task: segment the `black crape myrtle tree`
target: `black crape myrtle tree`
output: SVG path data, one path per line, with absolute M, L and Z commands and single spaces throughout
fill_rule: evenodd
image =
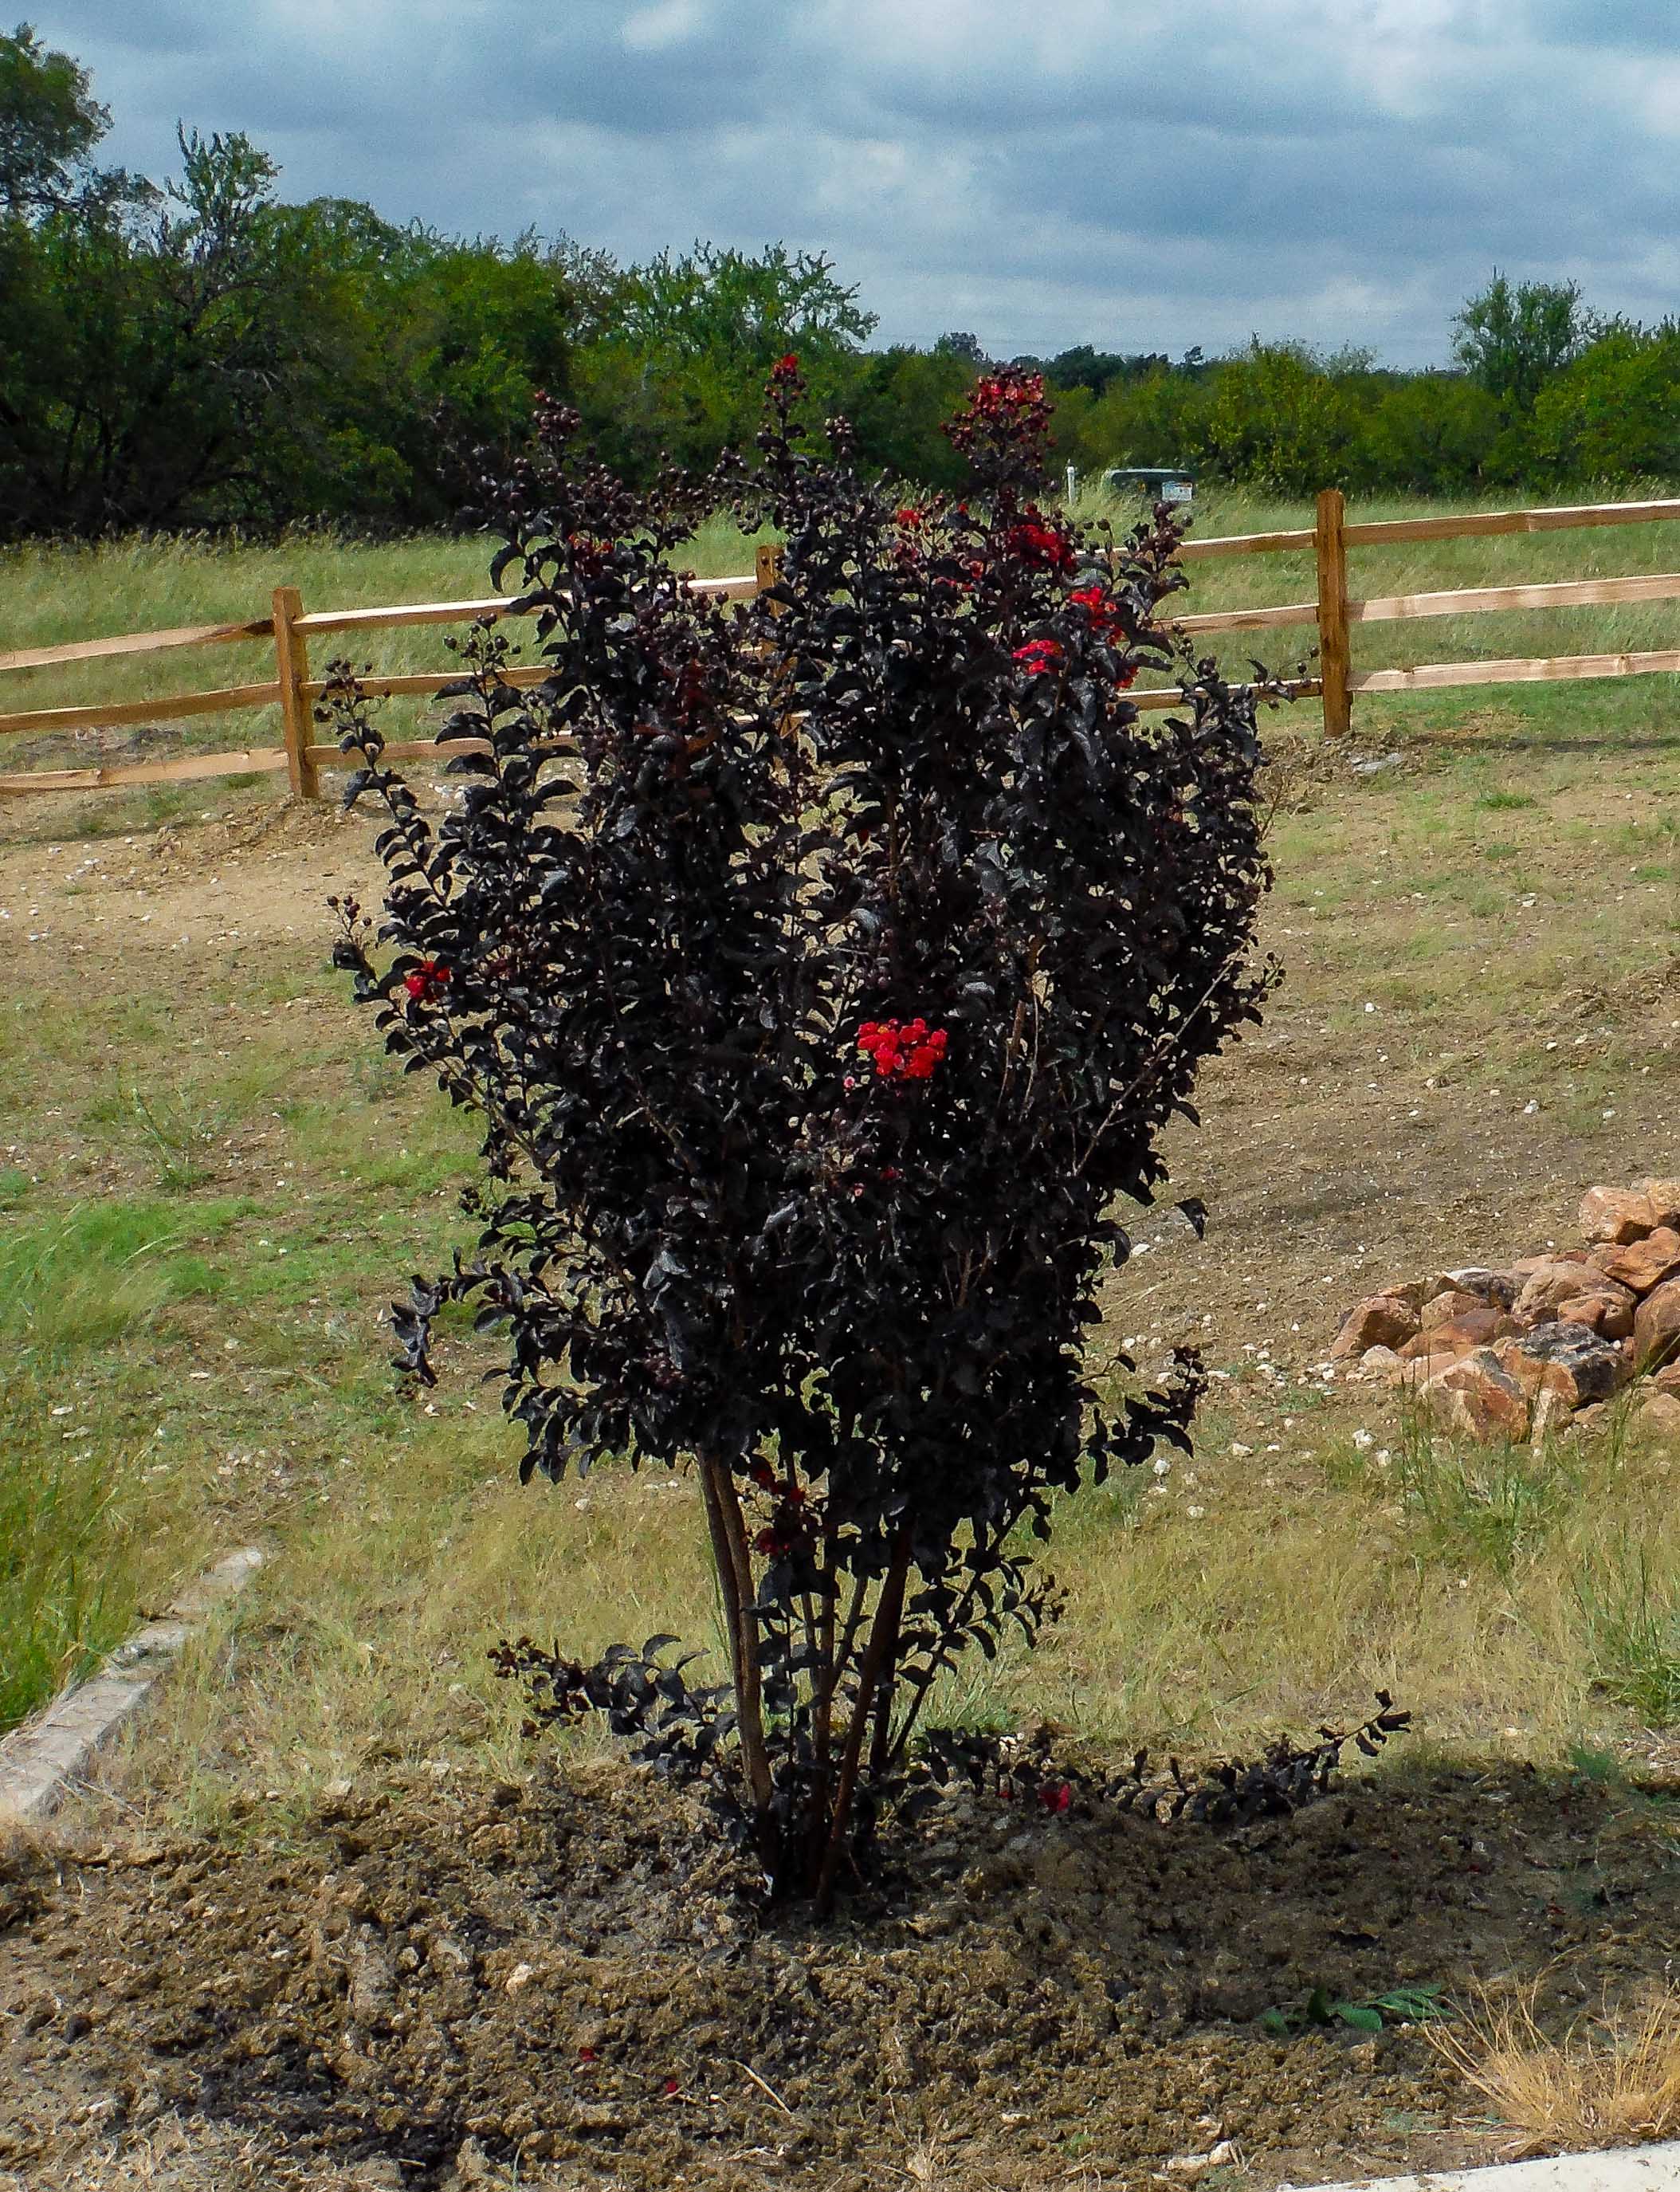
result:
M 554 1719 L 597 1708 L 669 1772 L 703 1781 L 781 1892 L 829 1900 L 865 1846 L 880 1804 L 928 1773 L 911 1741 L 940 1673 L 1016 1623 L 1031 1642 L 1055 1601 L 1024 1548 L 1061 1495 L 1185 1438 L 1201 1382 L 1192 1357 L 1149 1391 L 1124 1356 L 1095 1370 L 1086 1351 L 1103 1275 L 1129 1254 L 1116 1198 L 1150 1202 L 1166 1174 L 1155 1144 L 1207 1057 L 1257 1014 L 1272 975 L 1251 954 L 1267 874 L 1256 810 L 1255 698 L 1176 652 L 1159 614 L 1181 579 L 1166 517 L 1118 545 L 1041 507 L 1047 404 L 1035 376 L 992 374 L 948 430 L 971 475 L 966 497 L 904 507 L 854 468 L 844 423 L 805 431 L 796 359 L 773 369 L 760 463 L 725 475 L 737 514 L 784 537 L 780 580 L 737 608 L 683 585 L 670 562 L 718 483 L 627 489 L 578 447 L 575 414 L 545 407 L 534 460 L 505 491 L 496 574 L 535 615 L 546 682 L 515 688 L 502 636 L 476 631 L 441 736 L 485 742 L 450 762 L 464 797 L 436 827 L 396 773 L 348 672 L 324 710 L 362 763 L 348 796 L 384 801 L 385 919 L 379 929 L 349 904 L 339 952 L 396 1052 L 485 1118 L 477 1252 L 398 1310 L 407 1371 L 430 1382 L 432 1318 L 453 1301 L 510 1336 L 504 1404 L 527 1441 L 522 1471 L 555 1478 L 611 1455 L 698 1474 L 727 1635 L 729 1681 L 695 1689 L 662 1637 L 587 1667 L 522 1641 L 501 1655 Z M 1179 673 L 1182 705 L 1146 715 L 1126 695 L 1141 666 Z

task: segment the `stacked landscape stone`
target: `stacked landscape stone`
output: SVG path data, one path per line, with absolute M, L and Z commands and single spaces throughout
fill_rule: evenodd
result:
M 1580 1250 L 1532 1256 L 1501 1269 L 1467 1265 L 1390 1287 L 1359 1303 L 1344 1320 L 1330 1354 L 1409 1390 L 1449 1430 L 1481 1440 L 1540 1439 L 1600 1408 L 1635 1379 L 1644 1380 L 1639 1417 L 1645 1428 L 1680 1436 L 1680 1179 L 1647 1179 L 1627 1189 L 1592 1187 L 1579 1207 Z

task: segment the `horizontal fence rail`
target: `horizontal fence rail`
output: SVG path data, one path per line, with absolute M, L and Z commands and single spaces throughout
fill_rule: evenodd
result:
M 1680 499 L 1347 523 L 1341 493 L 1329 489 L 1318 497 L 1314 527 L 1187 541 L 1180 551 L 1184 563 L 1268 553 L 1312 554 L 1316 567 L 1313 598 L 1284 604 L 1195 613 L 1172 620 L 1183 635 L 1313 626 L 1318 631 L 1318 674 L 1287 682 L 1277 688 L 1286 700 L 1320 699 L 1327 734 L 1347 734 L 1353 697 L 1491 685 L 1680 673 L 1680 648 L 1450 662 L 1354 674 L 1350 639 L 1354 627 L 1402 620 L 1680 599 L 1680 573 L 1479 587 L 1358 599 L 1347 591 L 1347 553 L 1362 547 L 1680 521 Z M 0 774 L 0 796 L 162 784 L 243 773 L 284 773 L 295 796 L 320 798 L 320 770 L 345 765 L 337 745 L 312 737 L 314 706 L 328 688 L 308 673 L 312 637 L 498 619 L 514 612 L 506 597 L 305 613 L 296 588 L 276 588 L 270 615 L 248 621 L 196 625 L 0 653 L 0 674 L 102 661 L 191 647 L 269 640 L 275 649 L 273 679 L 150 699 L 0 712 L 0 734 L 46 734 L 167 722 L 192 716 L 278 705 L 283 729 L 281 746 Z M 762 546 L 753 574 L 684 582 L 694 595 L 726 601 L 749 598 L 774 579 L 780 551 Z M 433 696 L 460 674 L 453 670 L 366 677 L 363 688 L 375 696 Z M 384 749 L 393 760 L 485 750 L 482 739 L 394 741 Z M 1130 693 L 1133 705 L 1153 712 L 1183 704 L 1177 687 Z M 550 673 L 531 665 L 506 671 L 509 684 L 535 687 Z

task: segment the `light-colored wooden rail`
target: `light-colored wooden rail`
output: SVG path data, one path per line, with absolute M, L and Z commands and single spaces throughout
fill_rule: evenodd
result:
M 1680 670 L 1680 654 L 1665 650 L 1447 663 L 1353 675 L 1351 631 L 1355 625 L 1486 613 L 1536 611 L 1680 598 L 1680 574 L 1638 574 L 1623 578 L 1449 590 L 1359 599 L 1347 592 L 1347 555 L 1354 548 L 1680 520 L 1680 499 L 1477 513 L 1456 517 L 1347 523 L 1340 490 L 1320 494 L 1314 528 L 1187 542 L 1182 552 L 1185 562 L 1232 555 L 1310 551 L 1315 559 L 1316 590 L 1313 600 L 1273 607 L 1201 613 L 1175 619 L 1185 635 L 1317 625 L 1319 635 L 1320 676 L 1311 683 L 1321 699 L 1325 734 L 1338 738 L 1351 731 L 1353 696 L 1497 684 L 1669 673 Z
M 1352 631 L 1360 625 L 1486 613 L 1535 611 L 1680 599 L 1680 573 L 1468 588 L 1358 599 L 1347 590 L 1348 554 L 1370 546 L 1680 521 L 1680 499 L 1554 507 L 1348 523 L 1339 491 L 1320 495 L 1314 527 L 1187 541 L 1181 551 L 1185 563 L 1277 552 L 1313 557 L 1314 597 L 1279 605 L 1193 613 L 1174 620 L 1184 636 L 1316 625 L 1319 636 L 1320 674 L 1290 683 L 1286 698 L 1320 699 L 1327 734 L 1347 734 L 1354 696 L 1503 684 L 1680 673 L 1680 648 L 1449 662 L 1357 674 L 1352 661 Z M 186 781 L 221 775 L 285 772 L 298 796 L 320 797 L 320 771 L 345 765 L 336 746 L 312 736 L 314 706 L 327 688 L 309 674 L 309 646 L 315 637 L 498 619 L 513 609 L 506 597 L 305 612 L 293 588 L 276 589 L 270 615 L 237 623 L 205 624 L 0 652 L 0 674 L 37 671 L 192 647 L 269 640 L 276 653 L 271 680 L 146 699 L 0 712 L 0 734 L 37 735 L 162 722 L 250 708 L 279 708 L 282 744 L 184 757 L 0 773 L 0 796 Z M 686 581 L 694 593 L 726 601 L 749 598 L 772 579 L 775 554 L 761 551 L 753 574 Z M 376 695 L 432 696 L 459 673 L 452 670 L 368 677 L 365 688 Z M 394 758 L 419 758 L 481 748 L 481 740 L 395 742 L 385 750 Z M 1135 705 L 1153 712 L 1182 704 L 1183 690 L 1176 687 L 1131 693 Z M 510 668 L 510 683 L 538 685 L 548 673 L 539 665 Z
M 250 623 L 184 626 L 167 631 L 114 636 L 0 654 L 0 672 L 28 670 L 86 660 L 160 651 L 170 648 L 263 638 L 272 635 L 271 619 L 263 619 Z
M 193 715 L 228 712 L 236 709 L 273 705 L 280 699 L 281 689 L 277 681 L 168 696 L 165 699 L 60 707 L 0 716 L 0 733 L 35 734 L 157 722 Z

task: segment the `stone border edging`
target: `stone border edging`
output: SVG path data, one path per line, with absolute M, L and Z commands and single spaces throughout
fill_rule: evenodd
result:
M 265 1560 L 259 1549 L 247 1546 L 221 1559 L 174 1601 L 164 1617 L 140 1629 L 110 1655 L 100 1671 L 60 1694 L 45 1711 L 0 1741 L 0 1825 L 36 1823 L 48 1817 L 63 1801 L 71 1782 L 83 1774 L 93 1758 L 142 1704 L 210 1613 L 237 1593 Z
M 1309 2188 L 1311 2192 L 1675 2192 L 1680 2186 L 1680 2141 L 1660 2144 L 1569 2155 L 1498 2166 L 1438 2171 L 1393 2178 Z M 1279 2192 L 1295 2192 L 1295 2188 L 1284 2184 Z

